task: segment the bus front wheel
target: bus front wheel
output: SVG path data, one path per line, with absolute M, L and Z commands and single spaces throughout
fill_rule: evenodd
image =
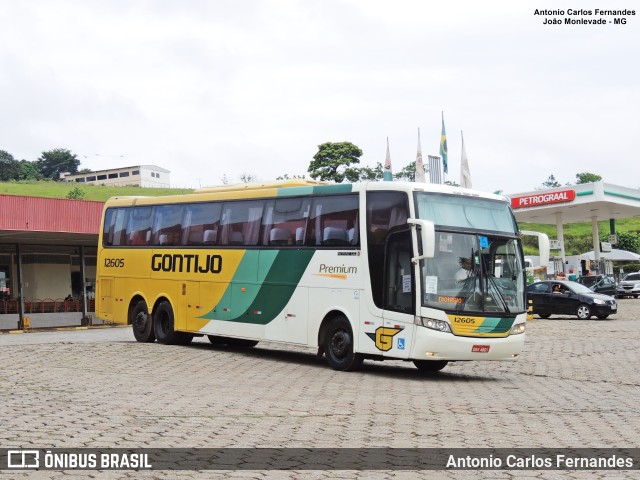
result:
M 176 332 L 174 329 L 174 313 L 170 303 L 167 301 L 163 301 L 158 304 L 155 310 L 153 317 L 153 321 L 155 336 L 159 343 L 174 345 L 185 345 L 191 342 L 193 335 L 181 332 Z
M 144 300 L 140 300 L 129 309 L 129 322 L 132 326 L 135 339 L 139 342 L 144 343 L 152 343 L 156 339 L 151 315 L 149 315 L 146 303 Z
M 333 369 L 341 371 L 353 371 L 358 369 L 362 364 L 364 357 L 360 354 L 354 353 L 354 347 L 353 336 L 350 324 L 346 317 L 342 316 L 338 316 L 331 320 L 328 326 L 324 339 L 324 350 L 328 363 Z
M 448 361 L 424 360 L 413 360 L 414 365 L 422 372 L 436 372 L 442 370 L 448 363 Z

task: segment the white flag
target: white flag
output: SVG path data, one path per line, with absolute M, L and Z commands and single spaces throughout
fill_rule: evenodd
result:
M 465 149 L 464 143 L 464 139 L 461 131 L 462 141 L 462 147 L 461 166 L 460 183 L 461 187 L 466 188 L 472 188 L 472 185 L 470 171 L 468 160 Z
M 415 182 L 426 182 L 425 175 L 425 171 L 422 156 L 421 146 L 420 139 L 420 131 L 418 128 L 418 142 L 416 162 L 415 175 Z

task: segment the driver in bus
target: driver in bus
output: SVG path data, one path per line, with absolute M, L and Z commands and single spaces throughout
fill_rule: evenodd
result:
M 470 257 L 460 257 L 459 260 L 460 269 L 455 273 L 455 280 L 458 282 L 463 282 L 471 275 L 472 267 L 472 263 Z

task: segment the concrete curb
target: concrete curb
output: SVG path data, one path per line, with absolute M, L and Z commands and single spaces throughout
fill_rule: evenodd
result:
M 0 335 L 11 334 L 34 333 L 46 332 L 59 331 L 67 331 L 84 330 L 95 329 L 118 328 L 125 328 L 130 326 L 128 325 L 113 324 L 115 325 L 103 325 L 81 326 L 69 326 L 47 327 L 39 327 L 24 329 L 8 329 L 0 330 Z

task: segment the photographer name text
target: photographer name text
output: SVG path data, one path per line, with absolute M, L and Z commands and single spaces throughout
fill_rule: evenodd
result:
M 618 10 L 588 9 L 559 9 L 555 10 L 545 9 L 535 9 L 534 16 L 542 18 L 542 24 L 555 26 L 566 25 L 605 25 L 609 24 L 618 25 L 625 25 L 629 22 L 630 18 L 636 15 L 635 10 L 629 9 Z

